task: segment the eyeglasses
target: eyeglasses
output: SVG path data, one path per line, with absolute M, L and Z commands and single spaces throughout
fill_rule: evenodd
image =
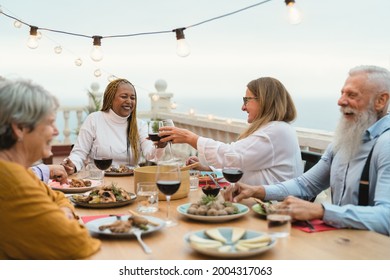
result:
M 256 97 L 243 97 L 243 102 L 245 107 L 249 101 L 253 99 L 259 99 Z

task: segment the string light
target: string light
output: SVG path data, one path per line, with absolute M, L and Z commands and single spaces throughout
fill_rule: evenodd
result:
M 160 98 L 158 94 L 155 94 L 152 96 L 152 100 L 155 102 L 159 100 L 159 98 Z
M 98 62 L 102 60 L 103 58 L 103 53 L 101 49 L 101 39 L 104 37 L 100 36 L 93 36 L 93 46 L 90 52 L 90 56 L 93 61 Z
M 184 32 L 184 30 L 187 28 L 179 28 L 172 31 L 176 33 L 177 45 L 177 51 L 176 49 L 177 54 L 181 57 L 187 57 L 190 53 L 190 48 L 188 44 L 185 39 Z
M 83 62 L 81 58 L 77 58 L 74 63 L 75 63 L 76 66 L 80 66 L 84 63 Z
M 20 21 L 16 20 L 15 22 L 14 20 L 14 27 L 17 28 L 21 28 L 22 24 Z
M 54 52 L 57 54 L 61 54 L 62 52 L 62 47 L 61 46 L 57 46 L 54 48 Z
M 297 7 L 296 8 L 296 4 L 294 0 L 285 0 L 286 6 L 287 4 L 288 14 L 288 18 L 290 23 L 293 24 L 299 24 L 302 20 L 301 13 Z
M 39 44 L 38 39 L 38 27 L 34 26 L 30 26 L 30 34 L 27 42 L 27 46 L 32 49 L 36 49 L 37 48 Z
M 94 72 L 94 76 L 96 77 L 100 77 L 102 74 L 101 70 L 100 69 L 96 69 Z
M 172 108 L 170 109 L 176 109 L 177 108 L 177 104 L 174 102 L 172 102 L 170 107 Z

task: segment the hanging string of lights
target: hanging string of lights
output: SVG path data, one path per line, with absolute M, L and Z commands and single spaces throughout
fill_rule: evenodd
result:
M 264 0 L 254 4 L 229 13 L 212 18 L 184 27 L 177 28 L 169 30 L 135 33 L 131 34 L 111 35 L 106 36 L 96 35 L 91 36 L 87 35 L 48 28 L 40 27 L 25 22 L 0 10 L 0 14 L 12 19 L 15 20 L 14 26 L 19 28 L 22 24 L 30 27 L 29 37 L 27 42 L 27 46 L 32 49 L 38 48 L 39 42 L 38 40 L 41 33 L 37 30 L 59 33 L 67 35 L 83 37 L 88 38 L 93 40 L 93 46 L 90 52 L 90 56 L 93 61 L 98 62 L 103 59 L 103 54 L 101 46 L 102 39 L 130 37 L 136 36 L 160 34 L 175 32 L 177 41 L 177 54 L 182 57 L 187 57 L 190 53 L 190 48 L 185 39 L 184 30 L 191 28 L 241 12 L 253 8 L 271 1 L 273 0 Z M 300 18 L 299 11 L 296 9 L 294 0 L 285 0 L 290 16 L 290 23 L 295 24 L 300 23 Z M 61 52 L 61 46 L 56 46 L 55 50 L 56 54 Z M 76 65 L 80 63 L 79 59 L 75 61 Z

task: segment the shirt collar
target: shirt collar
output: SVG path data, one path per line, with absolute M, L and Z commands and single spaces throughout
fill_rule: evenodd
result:
M 378 137 L 385 131 L 389 129 L 390 129 L 390 115 L 388 114 L 387 114 L 376 122 L 370 127 L 366 130 L 364 135 L 363 136 L 363 141 L 365 142 L 369 141 Z
M 108 116 L 109 119 L 116 123 L 121 123 L 119 124 L 127 123 L 128 119 L 128 115 L 127 117 L 122 117 L 118 115 L 111 109 L 109 109 Z

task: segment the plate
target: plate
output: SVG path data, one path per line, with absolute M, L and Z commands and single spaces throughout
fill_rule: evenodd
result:
M 187 211 L 191 203 L 186 203 L 188 204 L 184 204 L 177 207 L 177 211 L 184 216 L 191 219 L 196 220 L 210 222 L 222 222 L 231 220 L 236 219 L 248 213 L 249 212 L 249 208 L 245 205 L 237 203 L 232 203 L 238 208 L 239 212 L 238 214 L 227 215 L 219 216 L 207 216 L 188 214 Z
M 267 214 L 261 206 L 260 204 L 255 204 L 252 206 L 252 210 L 258 214 L 263 218 L 266 218 Z
M 114 233 L 112 232 L 108 229 L 102 230 L 104 231 L 99 230 L 99 226 L 114 223 L 117 219 L 118 218 L 114 216 L 112 217 L 108 217 L 97 219 L 96 219 L 85 224 L 85 225 L 91 233 L 107 236 L 124 237 L 133 236 L 135 235 L 131 232 L 123 233 Z M 144 217 L 150 221 L 159 224 L 158 226 L 155 226 L 148 224 L 148 229 L 146 230 L 142 230 L 136 227 L 133 227 L 134 231 L 140 231 L 143 233 L 141 234 L 146 234 L 159 230 L 165 226 L 165 221 L 162 220 L 158 218 L 151 216 L 142 216 Z M 122 216 L 117 216 L 121 218 L 121 220 L 125 220 L 129 218 L 129 215 L 124 215 Z
M 82 187 L 78 188 L 74 187 L 60 187 L 63 185 L 59 185 L 58 182 L 50 180 L 49 180 L 48 184 L 51 189 L 63 192 L 64 193 L 81 193 L 86 192 L 92 190 L 97 187 L 101 185 L 101 181 L 97 180 L 90 180 L 91 182 L 91 186 L 87 187 Z
M 110 177 L 110 176 L 113 177 L 127 176 L 131 176 L 134 175 L 134 167 L 132 166 L 127 166 L 130 170 L 126 172 L 120 172 L 106 171 L 105 170 L 104 175 Z
M 137 197 L 136 194 L 128 192 L 131 198 L 130 200 L 114 202 L 100 203 L 91 203 L 76 201 L 73 197 L 69 197 L 70 201 L 74 203 L 77 206 L 87 208 L 95 208 L 99 209 L 108 208 L 113 208 L 125 206 L 130 204 L 134 202 L 134 201 Z
M 201 230 L 199 231 L 191 232 L 186 234 L 184 238 L 185 243 L 191 248 L 196 251 L 203 254 L 214 257 L 227 258 L 241 258 L 253 256 L 264 252 L 269 250 L 275 246 L 276 242 L 276 238 L 271 237 L 271 241 L 267 246 L 259 248 L 248 250 L 250 251 L 238 251 L 233 247 L 231 251 L 225 252 L 221 252 L 216 249 L 208 248 L 202 248 L 190 245 L 189 237 L 194 234 L 202 238 L 213 240 L 205 234 L 205 230 Z M 225 237 L 228 241 L 225 245 L 233 245 L 232 240 L 231 242 L 232 232 L 233 228 L 229 227 L 222 227 L 218 228 L 223 237 Z M 267 233 L 258 231 L 246 230 L 245 234 L 240 240 L 258 237 L 260 236 L 267 235 Z

